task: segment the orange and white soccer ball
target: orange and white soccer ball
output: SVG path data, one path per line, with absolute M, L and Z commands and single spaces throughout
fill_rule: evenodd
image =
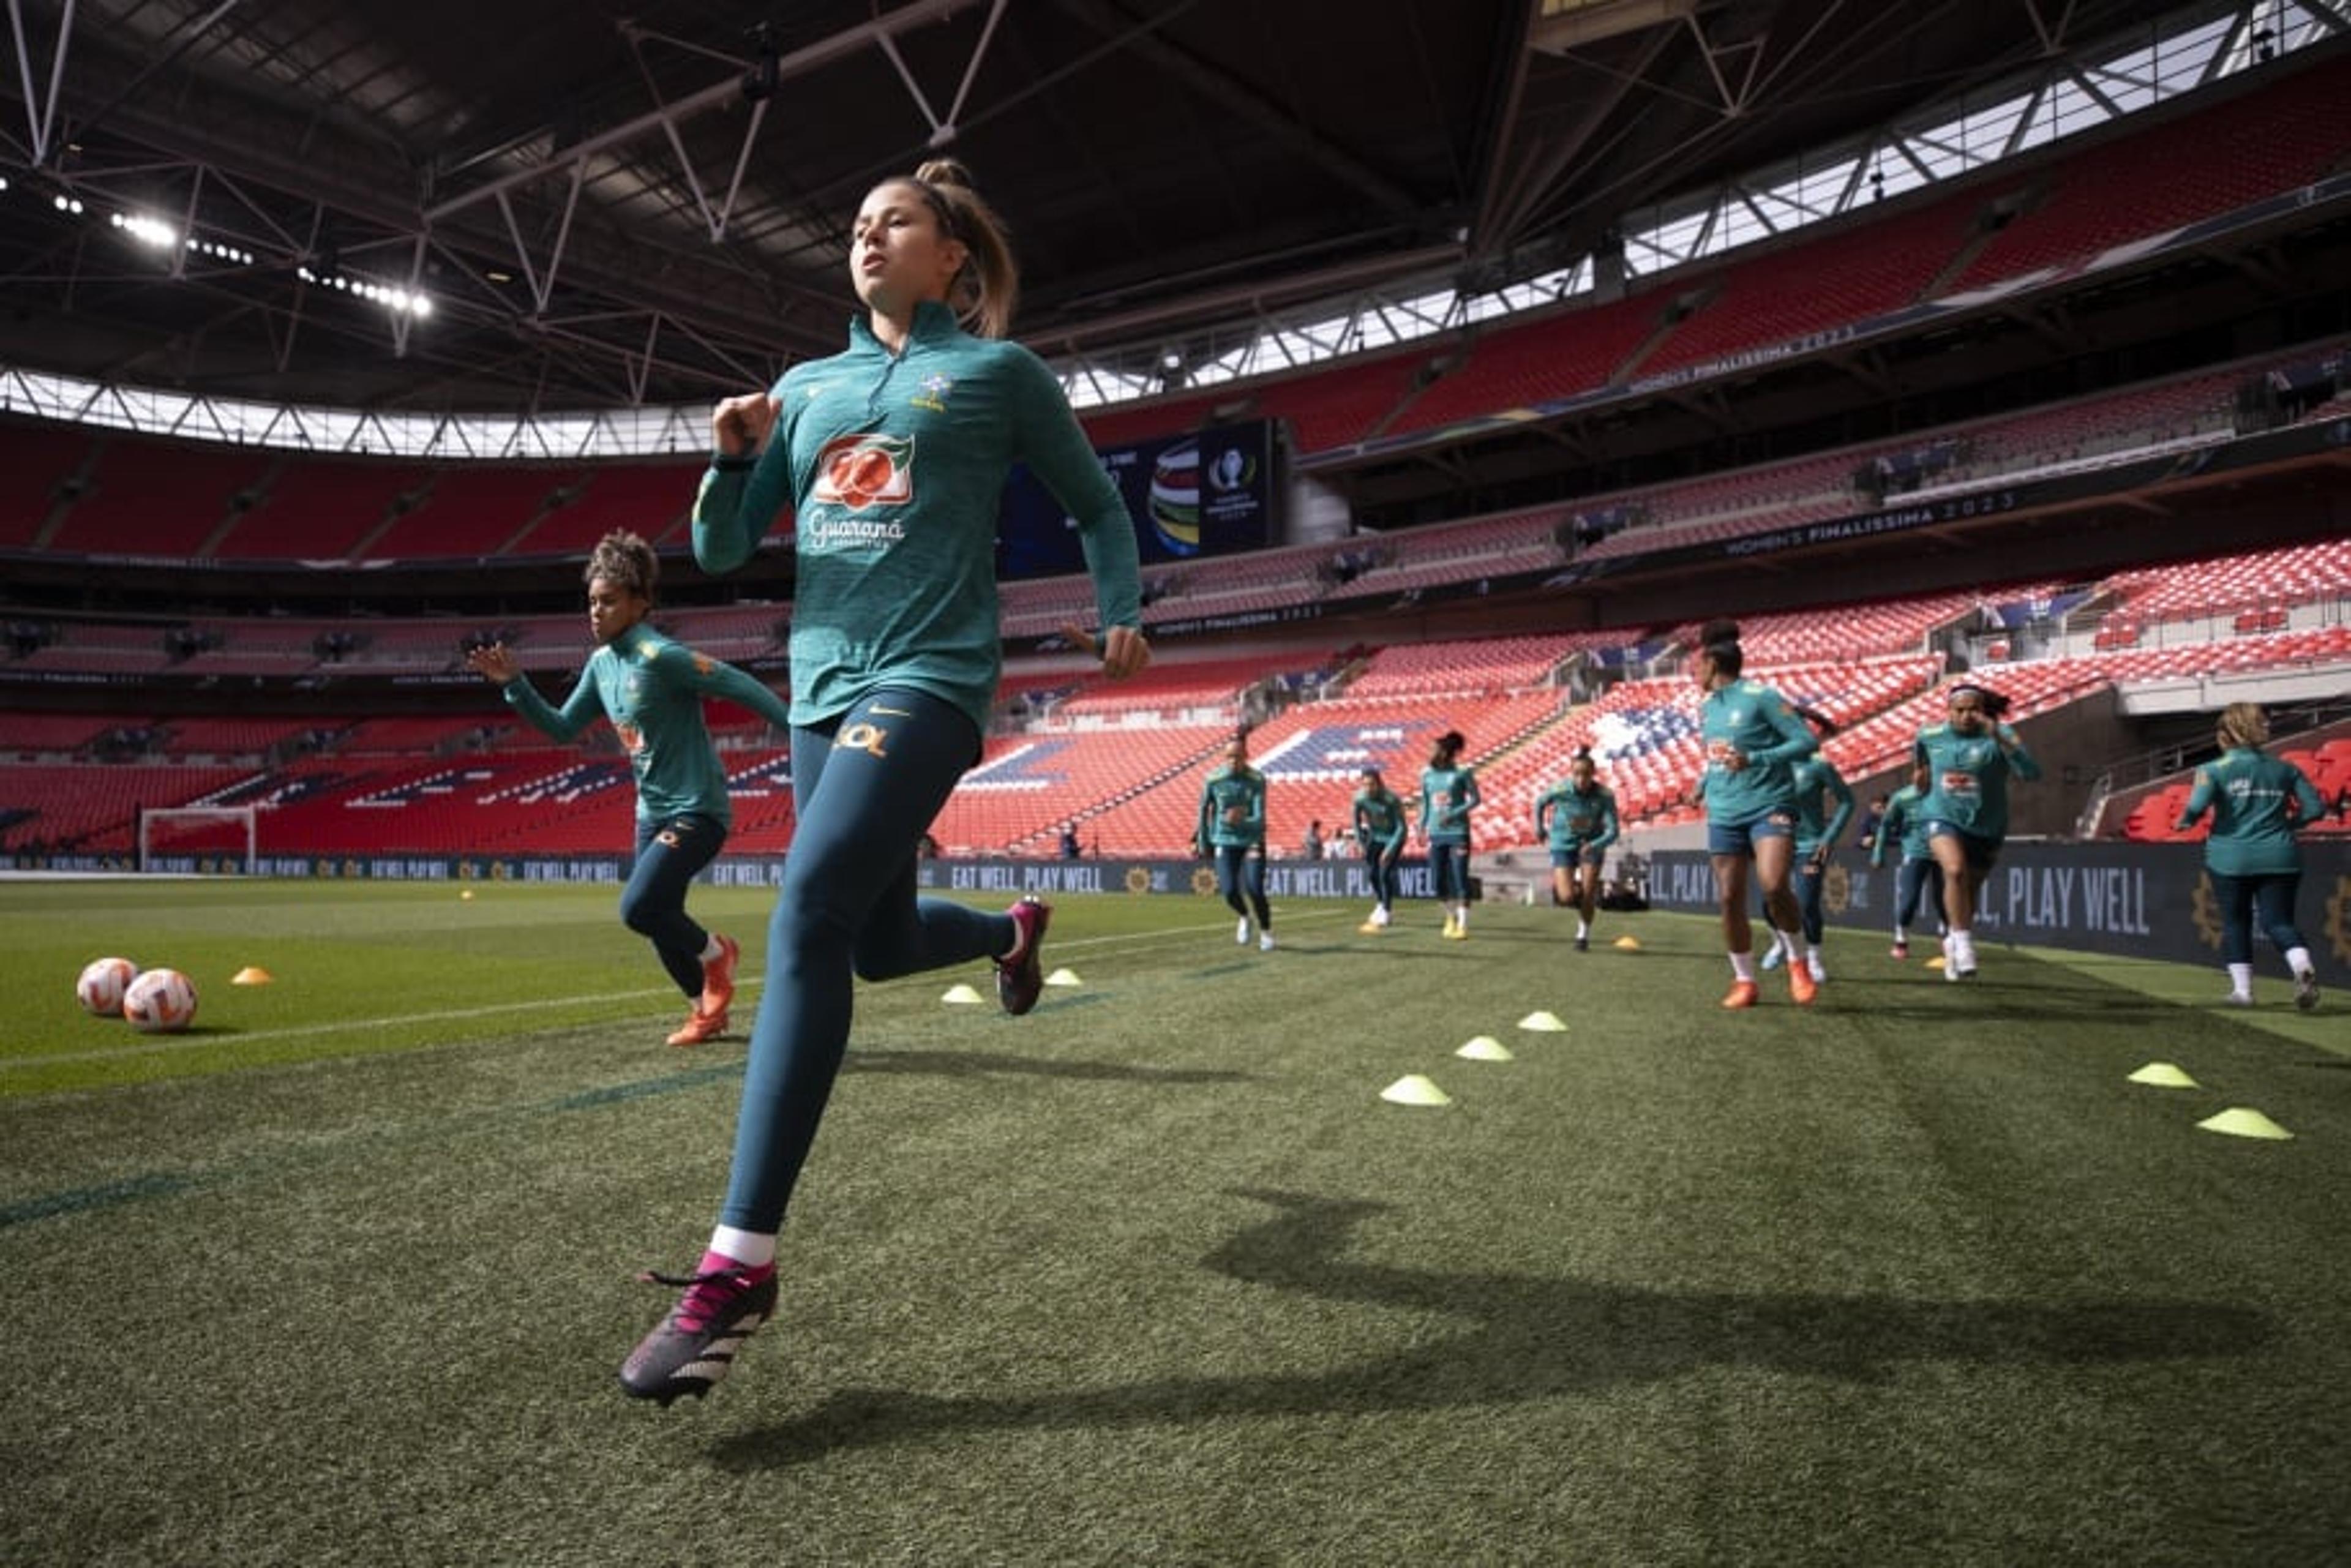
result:
M 81 970 L 77 985 L 77 997 L 84 1009 L 96 1017 L 121 1017 L 124 994 L 140 971 L 131 960 L 118 956 L 106 956 L 92 961 Z
M 185 975 L 174 969 L 160 967 L 143 971 L 127 987 L 121 1005 L 123 1016 L 141 1032 L 169 1033 L 185 1029 L 194 1018 L 198 1002 L 194 987 Z

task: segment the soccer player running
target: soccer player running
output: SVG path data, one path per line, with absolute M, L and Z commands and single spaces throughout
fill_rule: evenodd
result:
M 1419 831 L 1428 848 L 1432 878 L 1437 895 L 1447 906 L 1447 915 L 1441 935 L 1448 940 L 1466 940 L 1468 916 L 1468 862 L 1471 846 L 1470 813 L 1482 801 L 1474 770 L 1459 759 L 1467 739 L 1458 731 L 1449 730 L 1437 738 L 1421 778 Z
M 1405 802 L 1385 786 L 1380 769 L 1368 766 L 1361 771 L 1361 785 L 1352 800 L 1353 833 L 1363 856 L 1374 894 L 1374 908 L 1359 931 L 1369 936 L 1388 930 L 1400 883 L 1400 862 L 1410 834 Z
M 1193 843 L 1195 853 L 1213 856 L 1219 894 L 1238 917 L 1235 942 L 1245 946 L 1251 939 L 1251 916 L 1255 916 L 1257 943 L 1261 951 L 1272 951 L 1277 946 L 1265 891 L 1266 779 L 1249 764 L 1246 736 L 1236 735 L 1227 747 L 1224 763 L 1204 781 Z
M 1697 789 L 1707 811 L 1709 853 L 1733 984 L 1720 1005 L 1735 1009 L 1753 1007 L 1760 998 L 1747 899 L 1751 872 L 1775 939 L 1793 956 L 1802 938 L 1802 911 L 1791 884 L 1797 820 L 1793 765 L 1817 751 L 1817 738 L 1777 690 L 1742 676 L 1743 654 L 1736 622 L 1719 620 L 1706 623 L 1692 667 L 1702 692 L 1699 731 L 1707 759 Z M 1819 987 L 1805 963 L 1787 965 L 1792 998 L 1801 1006 L 1813 1003 Z
M 1797 821 L 1792 873 L 1801 914 L 1805 948 L 1803 960 L 1815 984 L 1828 978 L 1823 950 L 1824 923 L 1822 899 L 1830 856 L 1855 812 L 1855 798 L 1849 785 L 1824 754 L 1816 752 L 1792 765 Z M 1841 728 L 1825 715 L 1800 706 L 1793 710 L 1812 727 L 1817 740 L 1824 742 Z M 1792 956 L 1776 944 L 1763 957 L 1762 967 L 1769 969 Z
M 1614 793 L 1596 779 L 1596 767 L 1589 747 L 1581 747 L 1572 761 L 1569 779 L 1537 799 L 1534 814 L 1537 837 L 1546 840 L 1551 855 L 1554 901 L 1577 909 L 1576 952 L 1588 952 L 1592 924 L 1595 916 L 1604 849 L 1618 839 L 1619 821 Z
M 2203 855 L 2222 917 L 2223 958 L 2231 987 L 2225 1000 L 2233 1006 L 2252 1007 L 2252 926 L 2255 916 L 2281 953 L 2295 983 L 2295 1006 L 2308 1011 L 2317 1005 L 2319 988 L 2311 954 L 2294 920 L 2302 872 L 2301 855 L 2294 835 L 2323 819 L 2327 807 L 2312 781 L 2294 765 L 2262 752 L 2271 732 L 2265 712 L 2256 704 L 2236 703 L 2223 709 L 2216 735 L 2222 755 L 2199 768 L 2175 828 L 2186 832 L 2209 812 L 2212 820 Z
M 1102 631 L 1082 640 L 1114 679 L 1146 666 L 1134 525 L 1050 370 L 1029 350 L 1004 340 L 1018 279 L 1001 226 L 958 165 L 940 161 L 872 188 L 851 225 L 850 277 L 862 305 L 842 353 L 792 366 L 770 392 L 726 399 L 714 410 L 715 455 L 694 507 L 696 559 L 716 574 L 740 568 L 785 507 L 796 517 L 791 732 L 797 825 L 769 931 L 766 984 L 752 1030 L 727 1188 L 708 1248 L 674 1308 L 627 1358 L 620 1375 L 628 1394 L 664 1402 L 705 1391 L 726 1374 L 742 1342 L 775 1312 L 777 1235 L 837 1076 L 851 1030 L 853 983 L 992 958 L 1000 1005 L 1018 1016 L 1037 1003 L 1049 906 L 1026 898 L 1002 915 L 916 895 L 916 846 L 962 774 L 976 759 L 1002 667 L 993 552 L 1001 492 L 1013 463 L 1025 460 L 1078 523 Z
M 1943 942 L 1946 980 L 1958 981 L 1975 977 L 1979 966 L 1971 932 L 1980 888 L 1997 857 L 2008 827 L 2007 785 L 2011 776 L 2028 782 L 2040 778 L 2040 768 L 2011 728 L 2001 720 L 2011 705 L 2004 695 L 1977 684 L 1962 682 L 1948 692 L 1948 722 L 1921 729 L 1914 747 L 1914 764 L 1925 771 L 1928 794 L 1919 806 L 1930 850 L 1942 873 L 1946 935 Z
M 596 544 L 584 572 L 591 633 L 597 643 L 561 710 L 545 701 L 503 643 L 468 649 L 468 664 L 500 688 L 505 701 L 535 727 L 559 742 L 572 741 L 600 716 L 609 719 L 629 756 L 636 788 L 634 859 L 619 906 L 624 925 L 651 942 L 664 969 L 690 1001 L 689 1015 L 666 1041 L 674 1048 L 698 1045 L 727 1030 L 739 948 L 732 938 L 707 931 L 685 913 L 687 888 L 722 847 L 732 821 L 726 778 L 705 722 L 703 699 L 720 696 L 744 706 L 780 729 L 789 729 L 789 709 L 754 676 L 684 646 L 657 632 L 649 622 L 658 574 L 658 558 L 646 541 L 632 532 L 615 530 Z
M 1871 867 L 1881 870 L 1889 852 L 1898 853 L 1890 956 L 1900 961 L 1909 957 L 1908 929 L 1923 907 L 1939 911 L 1943 903 L 1941 871 L 1928 842 L 1926 821 L 1919 810 L 1927 795 L 1925 770 L 1914 767 L 1911 779 L 1890 796 L 1870 848 Z M 1924 902 L 1931 886 L 1931 903 Z M 1944 925 L 1938 914 L 1938 926 Z

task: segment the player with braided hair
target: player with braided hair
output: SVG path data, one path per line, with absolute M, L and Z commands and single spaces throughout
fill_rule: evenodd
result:
M 597 643 L 562 709 L 549 706 L 502 642 L 468 649 L 469 666 L 500 687 L 505 699 L 527 721 L 558 741 L 570 741 L 601 716 L 609 718 L 629 756 L 637 790 L 635 855 L 620 906 L 624 924 L 651 941 L 664 968 L 691 1002 L 689 1016 L 666 1041 L 680 1048 L 702 1043 L 727 1030 L 739 947 L 733 938 L 706 931 L 685 913 L 686 890 L 724 844 L 732 819 L 725 773 L 706 727 L 702 703 L 711 696 L 735 701 L 785 731 L 791 722 L 786 704 L 754 676 L 674 643 L 649 622 L 658 575 L 658 558 L 646 540 L 630 531 L 614 531 L 599 540 L 584 570 L 591 631 Z

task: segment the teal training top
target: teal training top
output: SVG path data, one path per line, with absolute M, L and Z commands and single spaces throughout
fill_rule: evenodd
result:
M 2294 765 L 2250 747 L 2232 747 L 2197 769 L 2193 785 L 2175 828 L 2186 831 L 2209 810 L 2213 821 L 2205 849 L 2205 865 L 2213 873 L 2234 876 L 2286 874 L 2302 868 L 2294 831 L 2314 824 L 2325 814 L 2326 806 L 2313 782 Z
M 789 646 L 795 724 L 820 724 L 885 685 L 910 686 L 953 703 L 984 733 L 1002 667 L 994 559 L 1002 493 L 1013 463 L 1024 460 L 1074 518 L 1095 588 L 1101 626 L 1141 627 L 1137 547 L 1132 519 L 1050 370 L 1023 346 L 964 333 L 946 306 L 932 300 L 918 307 L 904 352 L 893 354 L 856 318 L 845 352 L 789 368 L 772 392 L 780 406 L 777 428 L 747 476 L 743 460 L 716 459 L 703 479 L 694 510 L 696 562 L 715 573 L 744 565 L 789 499 L 793 507 L 797 572 Z
M 1400 846 L 1407 836 L 1407 818 L 1404 799 L 1384 788 L 1376 795 L 1360 788 L 1353 796 L 1352 805 L 1353 837 L 1367 855 Z
M 1535 827 L 1539 838 L 1547 836 L 1548 847 L 1555 852 L 1575 849 L 1602 849 L 1617 841 L 1619 823 L 1614 797 L 1609 789 L 1595 779 L 1588 791 L 1578 790 L 1572 778 L 1538 798 L 1535 809 Z
M 1855 809 L 1855 794 L 1834 765 L 1820 754 L 1798 761 L 1792 769 L 1797 821 L 1794 849 L 1799 857 L 1816 854 L 1825 846 L 1833 848 L 1848 826 Z M 1835 807 L 1823 821 L 1823 801 L 1834 800 Z
M 1229 765 L 1217 768 L 1203 784 L 1195 838 L 1204 846 L 1217 848 L 1252 848 L 1263 845 L 1266 831 L 1266 779 L 1259 770 L 1245 764 L 1236 768 Z M 1228 821 L 1226 813 L 1237 807 L 1242 814 L 1239 822 Z
M 550 706 L 524 674 L 503 686 L 504 699 L 533 726 L 559 741 L 572 740 L 601 716 L 609 718 L 629 756 L 634 771 L 639 821 L 659 821 L 695 813 L 731 825 L 731 809 L 725 773 L 703 718 L 702 699 L 715 695 L 738 703 L 779 727 L 789 727 L 791 713 L 772 690 L 739 669 L 695 652 L 639 622 L 593 651 L 560 711 Z
M 1709 691 L 1700 704 L 1700 734 L 1707 759 L 1698 786 L 1710 822 L 1729 825 L 1750 823 L 1774 813 L 1795 811 L 1792 764 L 1818 750 L 1817 737 L 1778 692 L 1758 681 L 1741 679 Z M 1746 757 L 1746 767 L 1734 771 L 1725 766 L 1726 754 L 1733 749 Z
M 1889 843 L 1898 843 L 1903 860 L 1928 859 L 1933 854 L 1926 832 L 1926 818 L 1920 809 L 1927 797 L 1915 785 L 1906 784 L 1891 795 L 1869 855 L 1872 867 L 1883 867 Z
M 1945 722 L 1920 730 L 1914 749 L 1914 759 L 1928 768 L 1928 791 L 1918 810 L 1926 820 L 1947 822 L 1970 836 L 1996 842 L 2005 838 L 2008 825 L 2007 780 L 2011 775 L 2027 782 L 2040 778 L 2040 768 L 2005 724 L 1977 736 L 1962 736 Z
M 1465 845 L 1470 841 L 1469 818 L 1471 810 L 1482 801 L 1473 769 L 1467 765 L 1449 768 L 1428 767 L 1423 769 L 1420 808 L 1422 831 L 1429 842 Z

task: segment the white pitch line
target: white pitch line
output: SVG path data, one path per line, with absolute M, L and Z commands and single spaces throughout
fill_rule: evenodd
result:
M 141 1040 L 109 1049 L 64 1053 L 0 1058 L 0 1072 L 28 1070 L 47 1065 L 120 1060 L 144 1055 L 215 1047 L 227 1048 L 404 1025 L 456 1021 L 573 1005 L 618 1003 L 668 995 L 664 988 L 653 988 L 579 997 L 557 1004 L 542 999 L 487 1005 L 476 1008 L 329 1021 L 300 1027 L 216 1036 L 176 1036 Z M 1053 944 L 1054 950 L 1151 946 L 1224 929 L 1221 923 L 1153 932 L 1075 939 Z M 1315 912 L 1290 916 L 1292 924 L 1338 917 L 1343 912 Z M 756 991 L 762 981 L 747 978 L 740 988 Z
M 467 1009 L 337 1020 L 293 1028 L 216 1036 L 177 1036 L 138 1042 L 113 1049 L 59 1054 L 0 1058 L 0 1071 L 37 1067 L 45 1064 L 114 1060 L 133 1056 L 207 1047 L 226 1047 L 374 1029 L 402 1024 L 454 1021 L 570 1005 L 538 999 Z M 660 988 L 575 998 L 578 1002 L 601 1004 L 664 995 Z

